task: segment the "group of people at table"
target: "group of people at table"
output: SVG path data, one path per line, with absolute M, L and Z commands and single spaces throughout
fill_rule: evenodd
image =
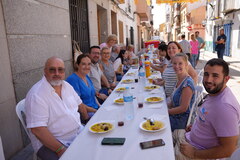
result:
M 26 119 L 27 127 L 30 131 L 30 138 L 34 149 L 38 156 L 43 160 L 52 160 L 59 159 L 79 133 L 85 128 L 81 123 L 86 123 L 94 114 L 116 86 L 118 82 L 131 65 L 131 57 L 135 56 L 133 52 L 133 48 L 131 45 L 128 51 L 120 50 L 120 46 L 116 45 L 117 36 L 111 35 L 105 44 L 91 47 L 89 53 L 78 56 L 75 67 L 77 70 L 65 80 L 65 68 L 63 60 L 57 57 L 51 57 L 46 61 L 44 69 L 44 74 L 41 80 L 34 85 L 27 94 L 25 102 L 26 109 Z M 182 53 L 181 46 L 176 42 L 172 41 L 167 44 L 161 44 L 158 49 L 159 61 L 155 60 L 151 64 L 152 68 L 158 70 L 162 73 L 162 79 L 154 79 L 153 84 L 164 86 L 166 95 L 170 100 L 168 105 L 169 116 L 173 135 L 175 154 L 176 159 L 215 159 L 229 157 L 235 150 L 239 134 L 240 114 L 240 106 L 233 94 L 226 84 L 230 77 L 228 64 L 223 59 L 212 59 L 207 62 L 204 68 L 203 85 L 208 94 L 199 106 L 197 116 L 192 126 L 186 126 L 190 110 L 195 99 L 195 86 L 197 82 L 197 74 L 189 62 L 186 54 Z

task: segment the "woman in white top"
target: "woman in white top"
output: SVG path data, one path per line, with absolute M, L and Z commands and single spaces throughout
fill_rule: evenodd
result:
M 169 97 L 172 93 L 174 89 L 174 87 L 177 81 L 177 77 L 172 65 L 172 59 L 177 53 L 181 53 L 182 51 L 182 49 L 179 43 L 174 41 L 172 41 L 168 43 L 168 46 L 166 58 L 169 59 L 167 66 L 164 71 L 163 70 L 162 77 L 164 79 L 157 79 L 153 81 L 154 84 L 163 85 L 165 86 L 165 89 L 166 97 Z M 195 71 L 190 63 L 188 63 L 188 73 L 192 78 L 193 79 L 195 84 L 197 83 L 197 75 L 196 71 Z

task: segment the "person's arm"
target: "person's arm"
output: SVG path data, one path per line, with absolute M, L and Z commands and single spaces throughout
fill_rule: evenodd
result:
M 181 100 L 180 106 L 175 107 L 170 109 L 168 109 L 169 114 L 172 115 L 178 114 L 186 112 L 186 111 L 188 108 L 190 104 L 191 98 L 193 94 L 193 92 L 191 88 L 189 87 L 184 87 L 182 91 Z
M 195 86 L 198 82 L 198 77 L 197 73 L 194 69 L 190 63 L 188 66 L 188 73 L 192 78 L 194 81 Z
M 202 150 L 198 150 L 189 144 L 188 143 L 180 145 L 180 151 L 186 156 L 193 159 L 215 159 L 227 157 L 230 157 L 236 148 L 238 137 L 239 136 L 233 136 L 231 137 L 220 137 L 218 138 L 219 142 L 219 145 L 215 147 L 207 149 Z
M 103 73 L 101 76 L 102 85 L 108 88 L 110 88 L 110 85 L 107 79 Z
M 154 69 L 160 71 L 162 73 L 163 73 L 167 66 L 167 64 L 163 64 L 162 66 L 157 66 L 151 63 L 150 62 L 150 66 Z
M 88 120 L 89 118 L 87 111 L 88 113 L 87 109 L 86 104 L 85 106 L 82 102 L 79 106 L 78 112 L 79 111 L 83 119 L 84 120 Z
M 205 44 L 205 42 L 204 40 L 202 44 L 201 42 L 201 45 L 199 49 L 200 49 L 204 48 Z
M 85 106 L 85 107 L 88 113 L 89 112 L 94 112 L 94 114 L 97 110 L 84 104 L 83 102 L 81 105 Z
M 60 157 L 66 150 L 65 146 L 58 141 L 50 132 L 47 128 L 48 127 L 38 127 L 34 128 L 31 128 L 31 132 L 37 137 L 44 146 L 48 148 L 54 152 Z

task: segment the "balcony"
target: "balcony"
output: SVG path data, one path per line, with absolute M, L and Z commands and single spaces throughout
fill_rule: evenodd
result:
M 140 0 L 136 5 L 136 12 L 140 18 L 141 21 L 149 21 L 150 19 L 150 7 L 148 6 L 146 1 L 144 0 Z

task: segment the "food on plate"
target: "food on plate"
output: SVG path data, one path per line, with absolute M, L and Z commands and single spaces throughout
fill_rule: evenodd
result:
M 127 89 L 124 87 L 119 87 L 121 88 L 117 88 L 116 91 L 121 92 Z
M 124 99 L 122 98 L 118 98 L 120 99 L 117 99 L 113 102 L 123 104 L 124 103 Z
M 134 81 L 131 79 L 127 79 L 122 81 L 124 83 L 132 83 Z
M 163 100 L 161 97 L 150 97 L 145 100 L 148 102 L 159 102 Z
M 164 127 L 164 123 L 160 121 L 154 121 L 153 125 L 152 122 L 151 124 L 149 120 L 145 121 L 142 125 L 142 128 L 146 130 L 154 131 L 162 129 Z
M 103 122 L 101 123 L 97 123 L 93 125 L 90 127 L 91 131 L 95 132 L 96 133 L 100 133 L 109 131 L 113 129 L 113 125 L 111 123 Z
M 151 90 L 156 89 L 161 87 L 157 86 L 151 85 L 153 86 L 146 86 L 145 89 L 147 90 Z
M 153 71 L 151 71 L 152 73 L 150 74 L 158 74 L 158 71 L 151 70 Z
M 128 75 L 126 76 L 132 76 L 136 74 L 132 72 L 131 72 L 126 74 Z

